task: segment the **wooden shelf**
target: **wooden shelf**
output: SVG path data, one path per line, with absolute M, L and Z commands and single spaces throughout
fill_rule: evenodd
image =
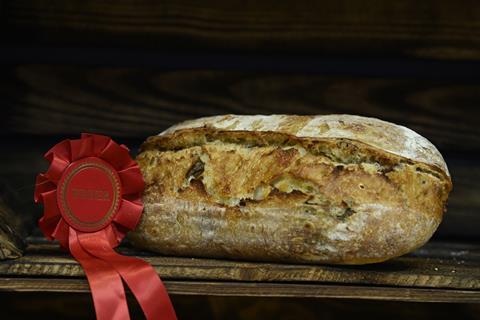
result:
M 480 303 L 480 292 L 472 290 L 430 289 L 411 288 L 337 285 L 314 284 L 270 283 L 266 282 L 258 283 L 236 282 L 190 281 L 175 281 L 167 280 L 163 282 L 171 295 L 231 296 L 264 297 L 316 298 L 366 299 L 375 300 L 417 302 L 441 302 Z M 29 292 L 90 292 L 86 279 L 18 278 L 0 278 L 0 291 Z
M 125 247 L 120 249 L 123 254 L 139 256 L 152 264 L 161 276 L 171 294 L 190 295 L 288 297 L 316 297 L 435 302 L 480 302 L 480 243 L 431 242 L 421 249 L 409 255 L 379 264 L 359 266 L 304 265 L 266 263 L 197 258 L 163 257 Z M 89 288 L 82 269 L 76 261 L 60 250 L 58 246 L 36 239 L 30 239 L 25 256 L 15 260 L 0 261 L 0 291 L 88 292 Z

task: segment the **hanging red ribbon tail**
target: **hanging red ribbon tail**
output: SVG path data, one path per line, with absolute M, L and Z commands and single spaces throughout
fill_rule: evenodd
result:
M 115 269 L 106 262 L 96 258 L 84 250 L 80 244 L 75 229 L 70 229 L 70 238 L 69 243 L 70 247 L 70 251 L 74 257 L 82 266 L 86 274 L 92 293 L 97 319 L 106 319 L 125 320 L 130 319 L 129 314 L 126 297 L 121 278 Z
M 102 230 L 99 235 L 87 234 L 81 234 L 79 237 L 81 246 L 88 252 L 98 258 L 107 262 L 114 267 L 127 284 L 141 306 L 144 313 L 148 319 L 175 319 L 175 313 L 170 301 L 167 291 L 154 270 L 149 264 L 140 259 L 120 255 L 113 250 L 109 245 L 105 235 L 100 234 L 105 232 Z M 159 309 L 158 305 L 162 306 Z
M 44 205 L 44 215 L 39 221 L 39 225 L 45 236 L 51 240 L 56 239 L 65 250 L 69 251 L 82 266 L 87 277 L 92 293 L 97 319 L 130 319 L 122 279 L 127 284 L 139 303 L 147 319 L 152 320 L 175 320 L 176 316 L 166 289 L 155 270 L 146 262 L 138 258 L 122 256 L 114 250 L 129 231 L 134 229 L 139 222 L 143 209 L 141 194 L 144 188 L 143 177 L 137 164 L 130 157 L 128 148 L 118 144 L 104 135 L 82 134 L 81 139 L 61 141 L 45 154 L 45 158 L 51 162 L 48 171 L 37 176 L 34 201 Z

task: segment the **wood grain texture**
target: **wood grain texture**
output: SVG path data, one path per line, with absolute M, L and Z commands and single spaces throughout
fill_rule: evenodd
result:
M 37 43 L 51 45 L 154 47 L 164 50 L 214 50 L 256 52 L 260 51 L 281 52 L 304 52 L 346 55 L 396 55 L 449 59 L 478 59 L 480 55 L 479 20 L 480 8 L 475 1 L 424 1 L 420 4 L 413 0 L 394 2 L 349 0 L 316 2 L 307 0 L 278 2 L 274 1 L 187 1 L 127 1 L 105 2 L 89 0 L 64 2 L 60 1 L 24 0 L 2 1 L 2 28 L 4 37 L 15 43 Z
M 379 264 L 360 266 L 344 266 L 281 264 L 233 261 L 212 259 L 171 257 L 156 256 L 146 252 L 139 252 L 127 247 L 120 250 L 122 254 L 139 256 L 150 263 L 165 280 L 217 281 L 230 281 L 292 284 L 297 283 L 307 284 L 308 283 L 368 286 L 386 286 L 408 288 L 436 288 L 480 291 L 480 248 L 478 244 L 431 242 L 415 253 Z M 15 260 L 0 262 L 0 278 L 22 277 L 53 278 L 57 277 L 76 278 L 84 276 L 83 270 L 75 260 L 59 250 L 58 245 L 35 241 L 31 241 L 25 256 Z
M 170 295 L 230 296 L 243 297 L 269 297 L 304 298 L 332 298 L 378 300 L 418 302 L 441 302 L 480 303 L 480 291 L 436 289 L 403 288 L 348 286 L 317 284 L 289 284 L 267 283 L 224 282 L 192 281 L 172 281 L 166 280 L 164 283 Z M 54 292 L 83 293 L 90 292 L 87 279 L 56 279 L 28 278 L 0 278 L 0 291 L 19 292 Z
M 151 69 L 127 68 L 104 68 L 40 65 L 5 69 L 0 78 L 3 84 L 0 88 L 3 100 L 4 112 L 2 134 L 47 134 L 68 135 L 87 130 L 117 136 L 145 138 L 183 120 L 210 115 L 230 113 L 245 114 L 267 114 L 278 113 L 315 114 L 346 113 L 376 117 L 399 124 L 405 125 L 429 139 L 443 152 L 480 152 L 480 128 L 477 124 L 480 113 L 477 107 L 480 103 L 480 81 L 476 79 L 438 79 L 341 77 L 306 74 L 249 73 L 217 71 L 162 71 Z

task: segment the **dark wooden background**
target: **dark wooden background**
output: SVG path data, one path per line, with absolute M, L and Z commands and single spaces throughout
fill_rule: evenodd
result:
M 103 1 L 89 0 L 79 1 L 1 0 L 0 5 L 0 74 L 1 140 L 0 194 L 23 218 L 29 233 L 35 234 L 40 209 L 32 206 L 34 176 L 47 167 L 42 155 L 51 145 L 66 137 L 76 138 L 80 132 L 96 132 L 112 136 L 135 150 L 143 140 L 182 120 L 204 116 L 228 113 L 247 114 L 270 114 L 274 113 L 311 114 L 347 113 L 376 117 L 409 127 L 431 140 L 443 154 L 451 172 L 454 188 L 449 201 L 448 212 L 434 239 L 472 241 L 480 240 L 480 6 L 475 0 L 443 1 L 372 1 L 350 0 L 320 1 L 294 0 L 236 1 L 172 1 Z

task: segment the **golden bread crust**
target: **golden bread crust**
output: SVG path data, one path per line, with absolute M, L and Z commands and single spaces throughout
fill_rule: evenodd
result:
M 259 260 L 353 264 L 379 262 L 408 252 L 424 244 L 431 236 L 441 222 L 451 183 L 446 165 L 437 150 L 425 139 L 414 145 L 394 146 L 401 140 L 397 135 L 405 130 L 383 121 L 351 116 L 327 116 L 321 117 L 275 116 L 267 128 L 267 116 L 260 116 L 255 124 L 254 116 L 246 121 L 241 115 L 200 119 L 175 126 L 157 136 L 148 139 L 137 159 L 145 178 L 146 188 L 144 196 L 145 208 L 140 225 L 129 237 L 136 246 L 165 254 L 236 258 Z M 338 133 L 329 136 L 320 132 L 306 134 L 313 121 L 321 127 L 322 123 Z M 369 141 L 381 126 L 383 131 L 393 131 L 396 140 L 389 139 L 393 133 L 385 132 L 376 142 Z M 337 132 L 356 131 L 350 134 Z

